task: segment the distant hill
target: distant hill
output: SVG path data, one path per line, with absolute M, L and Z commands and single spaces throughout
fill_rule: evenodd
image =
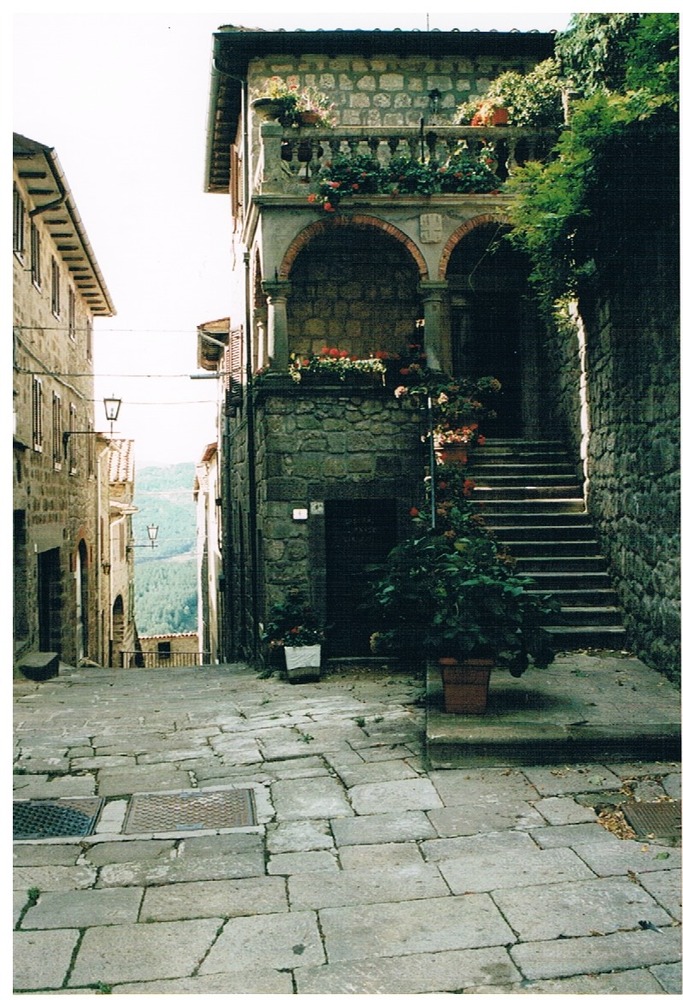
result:
M 134 505 L 140 509 L 133 517 L 133 529 L 136 542 L 135 557 L 135 615 L 139 634 L 178 633 L 197 629 L 196 510 L 193 495 L 195 468 L 193 463 L 180 463 L 175 465 L 142 467 L 136 470 Z M 147 524 L 157 524 L 159 529 L 155 549 L 149 547 Z

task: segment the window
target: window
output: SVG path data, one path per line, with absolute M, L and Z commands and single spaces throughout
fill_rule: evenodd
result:
M 77 455 L 75 439 L 72 435 L 76 429 L 77 419 L 76 421 L 77 414 L 76 407 L 73 403 L 69 405 L 69 425 L 68 429 L 70 432 L 68 439 L 68 466 L 70 475 L 75 475 L 77 471 L 77 464 L 76 457 Z
M 51 257 L 51 309 L 54 316 L 58 318 L 60 315 L 60 276 L 59 265 L 55 257 Z
M 63 440 L 62 405 L 62 400 L 58 393 L 53 392 L 52 397 L 52 447 L 53 463 L 56 468 L 61 468 L 62 462 Z
M 23 200 L 19 191 L 15 186 L 13 192 L 13 251 L 18 255 L 23 256 L 25 249 L 25 208 Z
M 43 412 L 42 399 L 43 393 L 41 379 L 34 377 L 32 388 L 32 437 L 33 447 L 35 451 L 42 451 L 43 441 Z
M 31 255 L 31 276 L 34 284 L 39 290 L 41 287 L 41 244 L 40 233 L 35 224 L 31 222 L 31 241 L 30 245 Z
M 69 286 L 67 302 L 68 324 L 68 328 L 69 336 L 72 340 L 76 340 L 76 304 L 75 295 L 73 289 Z
M 88 419 L 87 426 L 88 433 L 86 437 L 86 473 L 88 478 L 91 479 L 95 477 L 95 435 L 93 421 Z
M 86 321 L 86 356 L 89 361 L 92 360 L 92 335 L 93 331 L 92 320 L 89 316 Z

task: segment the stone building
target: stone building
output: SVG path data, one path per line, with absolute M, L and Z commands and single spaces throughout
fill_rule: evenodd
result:
M 123 653 L 137 649 L 134 596 L 134 556 L 133 515 L 137 510 L 133 503 L 135 480 L 133 440 L 112 438 L 102 455 L 101 480 L 102 485 L 99 515 L 99 529 L 102 539 L 102 551 L 108 554 L 101 565 L 103 591 L 101 599 L 102 665 L 120 668 L 123 664 Z
M 223 661 L 224 587 L 221 528 L 221 510 L 220 469 L 218 463 L 217 443 L 210 443 L 205 449 L 200 462 L 196 467 L 194 490 L 197 518 L 197 546 L 198 572 L 197 583 L 198 651 L 204 654 L 204 662 L 215 663 Z
M 108 442 L 96 435 L 93 402 L 93 320 L 114 315 L 114 308 L 64 173 L 54 149 L 15 133 L 13 147 L 14 446 L 13 451 L 14 519 L 14 628 L 15 662 L 36 651 L 50 652 L 72 665 L 85 659 L 102 660 L 99 596 L 106 541 L 98 530 L 98 453 Z
M 380 354 L 403 357 L 410 342 L 418 342 L 431 368 L 471 376 L 494 375 L 505 387 L 494 435 L 510 442 L 548 441 L 567 450 L 567 463 L 578 485 L 572 501 L 591 513 L 609 536 L 609 502 L 588 484 L 615 485 L 607 474 L 609 430 L 602 430 L 600 451 L 591 443 L 586 381 L 599 376 L 586 356 L 580 325 L 562 345 L 541 318 L 530 290 L 527 265 L 505 241 L 505 177 L 523 160 L 542 156 L 558 135 L 551 130 L 454 125 L 455 109 L 485 92 L 490 82 L 507 69 L 525 73 L 553 54 L 553 34 L 536 32 L 264 31 L 226 26 L 214 34 L 205 190 L 230 196 L 236 317 L 205 362 L 222 373 L 224 419 L 219 439 L 225 579 L 225 656 L 259 658 L 259 625 L 291 585 L 302 587 L 329 626 L 328 655 L 366 656 L 372 624 L 362 603 L 366 566 L 378 562 L 409 527 L 409 509 L 423 498 L 425 469 L 425 414 L 402 406 L 387 384 L 327 384 L 291 378 L 290 357 L 308 357 L 333 348 L 364 359 Z M 446 162 L 455 143 L 475 137 L 490 144 L 499 188 L 491 193 L 380 193 L 361 189 L 338 200 L 321 195 L 320 170 L 344 156 L 364 155 L 384 165 L 394 162 Z M 255 99 L 273 77 L 294 88 L 316 87 L 334 104 L 335 123 L 312 128 L 269 118 Z M 614 644 L 627 641 L 616 607 L 598 613 L 606 625 L 590 633 L 574 627 L 576 642 Z M 609 563 L 623 598 L 643 560 L 623 558 L 625 536 L 610 538 Z M 663 612 L 660 600 L 649 623 L 639 625 L 635 605 L 626 623 L 630 637 L 643 651 Z M 675 599 L 668 570 L 663 601 L 671 613 Z M 582 606 L 568 616 L 578 622 L 589 612 Z M 639 472 L 631 467 L 631 489 L 638 489 Z

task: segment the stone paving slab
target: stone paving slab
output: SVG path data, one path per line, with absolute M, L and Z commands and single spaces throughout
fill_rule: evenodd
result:
M 427 815 L 441 837 L 466 836 L 498 830 L 519 829 L 529 829 L 543 826 L 545 821 L 533 805 L 521 800 L 513 801 L 506 800 L 502 803 L 495 805 L 477 799 L 454 806 L 428 811 Z
M 515 941 L 515 936 L 489 897 L 482 894 L 457 897 L 446 897 L 339 907 L 321 910 L 319 917 L 330 965 L 351 960 L 406 955 L 425 952 L 429 953 L 457 949 L 480 948 L 509 944 Z
M 334 906 L 339 907 L 382 901 L 407 900 L 448 895 L 448 889 L 437 867 L 421 861 L 418 865 L 387 869 L 370 869 L 339 871 L 335 873 L 319 872 L 308 875 L 294 875 L 289 878 L 289 897 L 292 910 L 318 910 L 324 907 Z
M 307 778 L 282 780 L 275 785 L 272 792 L 274 806 L 280 819 L 328 818 L 354 815 L 353 811 L 347 799 L 341 784 L 330 776 L 325 778 Z
M 74 967 L 69 976 L 69 985 L 84 986 L 94 982 L 117 983 L 189 976 L 197 968 L 214 941 L 223 921 L 219 919 L 198 920 L 140 924 L 125 926 L 93 927 L 86 930 L 77 955 Z
M 141 861 L 128 864 L 124 862 L 107 865 L 100 870 L 99 879 L 99 887 L 112 887 L 130 885 L 156 885 L 179 882 L 205 881 L 207 874 L 207 860 L 201 856 L 186 858 L 176 858 L 165 861 Z M 265 874 L 265 864 L 262 852 L 249 854 L 223 855 L 213 856 L 210 865 L 211 875 L 216 879 L 244 878 Z
M 301 966 L 322 965 L 325 961 L 325 955 L 315 915 L 309 912 L 240 917 L 230 920 L 202 963 L 201 970 L 202 975 L 231 972 L 247 969 L 293 969 Z
M 526 979 L 535 980 L 645 967 L 663 963 L 680 961 L 681 936 L 679 928 L 664 928 L 661 934 L 646 930 L 623 931 L 600 937 L 586 937 L 549 941 L 516 944 L 510 950 L 511 957 Z
M 145 893 L 139 919 L 143 921 L 168 921 L 206 917 L 220 917 L 227 918 L 265 913 L 284 912 L 288 909 L 285 879 L 270 877 L 251 877 L 242 879 L 199 881 L 149 887 Z
M 22 920 L 22 927 L 33 929 L 62 928 L 80 928 L 89 926 L 133 923 L 137 920 L 143 893 L 143 889 L 136 887 L 129 888 L 101 889 L 90 892 L 79 890 L 63 892 L 41 892 L 36 904 L 28 909 Z
M 681 896 L 681 872 L 675 869 L 669 871 L 647 872 L 638 874 L 638 881 L 654 898 L 660 906 L 664 907 L 673 918 L 680 922 L 682 917 Z
M 354 810 L 360 815 L 395 812 L 399 810 L 431 809 L 443 807 L 443 803 L 431 782 L 428 778 L 412 778 L 406 780 L 375 782 L 355 786 L 349 790 L 349 797 Z
M 97 878 L 97 870 L 88 865 L 72 866 L 44 865 L 40 866 L 26 866 L 15 868 L 14 873 L 14 890 L 37 888 L 42 891 L 67 891 L 73 889 L 87 889 L 94 886 Z
M 574 851 L 596 875 L 605 876 L 626 874 L 630 871 L 642 872 L 681 868 L 681 848 L 665 847 L 629 840 L 615 839 L 588 843 L 583 842 L 575 844 Z
M 60 930 L 30 931 L 13 934 L 13 960 L 14 990 L 24 990 L 33 991 L 59 988 L 65 980 L 79 936 L 79 931 L 71 929 Z
M 592 872 L 570 849 L 558 848 L 531 853 L 527 850 L 519 850 L 502 853 L 494 853 L 453 858 L 439 863 L 439 867 L 452 892 L 458 894 L 470 892 L 484 892 L 503 887 L 542 885 L 551 882 L 568 882 L 591 878 Z
M 380 815 L 371 815 L 346 819 L 333 819 L 330 823 L 337 845 L 367 844 L 428 839 L 435 835 L 435 830 L 423 812 L 411 810 L 404 812 L 384 813 Z
M 622 996 L 632 994 L 641 995 L 662 994 L 667 992 L 650 970 L 641 969 L 632 971 L 585 976 L 574 976 L 564 979 L 542 980 L 531 983 L 524 982 L 523 994 L 546 994 L 595 995 L 618 994 Z M 468 988 L 462 991 L 466 994 L 494 994 L 517 993 L 522 991 L 518 984 L 512 984 L 508 987 L 501 986 Z
M 471 983 L 482 984 L 482 992 L 489 992 L 492 983 L 508 982 L 518 991 L 520 983 L 519 974 L 503 947 L 488 947 L 469 950 L 450 951 L 366 960 L 336 962 L 322 967 L 296 970 L 295 976 L 298 994 L 396 994 L 458 992 Z
M 646 891 L 628 878 L 615 877 L 568 884 L 538 885 L 529 888 L 494 890 L 491 895 L 507 921 L 523 941 L 529 941 L 611 934 L 616 931 L 638 928 L 640 921 L 648 921 L 659 927 L 672 924 L 672 919 L 666 911 L 656 904 Z
M 294 993 L 291 973 L 272 970 L 247 970 L 223 974 L 201 975 L 190 978 L 131 983 L 126 986 L 115 986 L 111 992 L 115 994 L 172 994 L 176 995 L 195 994 L 213 995 L 230 994 L 251 995 L 255 994 L 264 996 Z

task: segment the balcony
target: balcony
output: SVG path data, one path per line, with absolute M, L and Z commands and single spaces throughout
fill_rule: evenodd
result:
M 307 197 L 317 192 L 317 177 L 322 166 L 334 161 L 340 155 L 369 156 L 385 167 L 394 157 L 406 157 L 416 161 L 445 164 L 452 152 L 464 142 L 473 153 L 481 149 L 482 142 L 490 145 L 493 170 L 503 184 L 516 169 L 528 161 L 546 159 L 558 137 L 558 130 L 551 128 L 538 129 L 509 126 L 481 127 L 463 126 L 393 127 L 350 126 L 325 128 L 313 127 L 285 128 L 275 122 L 263 122 L 260 127 L 260 142 L 255 147 L 251 189 L 254 200 L 260 203 L 271 202 L 280 198 Z M 363 195 L 365 199 L 395 200 L 392 194 Z

